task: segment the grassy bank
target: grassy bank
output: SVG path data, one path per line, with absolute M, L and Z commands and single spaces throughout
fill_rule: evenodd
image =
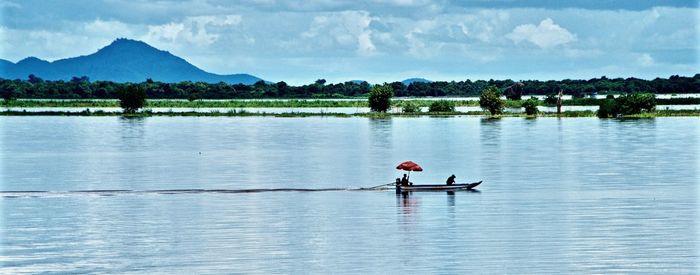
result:
M 147 101 L 146 107 L 153 108 L 263 108 L 292 108 L 315 107 L 368 107 L 367 99 L 347 100 L 315 100 L 311 99 L 267 100 L 197 100 L 193 101 L 179 100 L 168 100 L 155 99 Z M 69 107 L 88 108 L 111 107 L 119 107 L 119 100 L 14 100 L 7 102 L 3 102 L 1 106 L 6 107 L 24 107 L 28 108 L 43 107 Z M 679 105 L 700 104 L 700 98 L 672 98 L 670 99 L 657 99 L 657 104 L 662 105 Z M 598 106 L 602 99 L 581 98 L 575 99 L 563 100 L 562 104 L 566 106 Z M 412 99 L 409 101 L 420 107 L 427 107 L 434 102 L 441 100 L 438 98 L 432 99 Z M 477 106 L 480 104 L 475 100 L 453 100 L 454 106 Z M 505 107 L 514 108 L 519 108 L 522 104 L 523 100 L 506 100 Z M 401 107 L 406 100 L 395 100 L 391 103 L 393 107 Z M 537 106 L 553 106 L 546 104 L 540 100 Z
M 398 117 L 435 116 L 437 117 L 460 116 L 491 116 L 486 112 L 481 111 L 465 112 L 437 112 L 407 113 L 359 113 L 353 114 L 335 113 L 331 112 L 325 113 L 292 112 L 284 113 L 256 113 L 241 111 L 217 112 L 162 112 L 144 111 L 131 114 L 124 114 L 121 112 L 110 112 L 85 110 L 80 112 L 48 111 L 37 112 L 15 111 L 9 111 L 5 110 L 0 112 L 0 116 L 123 116 L 130 117 L 173 116 L 221 117 L 219 116 L 230 117 L 261 116 L 278 117 L 308 117 L 312 116 L 327 117 L 364 117 L 375 118 Z M 676 117 L 677 116 L 696 117 L 700 116 L 700 110 L 658 110 L 653 112 L 643 113 L 638 115 L 626 116 L 628 118 Z M 597 115 L 592 111 L 565 111 L 560 115 L 550 112 L 541 113 L 536 116 L 530 116 L 523 113 L 515 113 L 507 112 L 497 117 L 593 117 Z

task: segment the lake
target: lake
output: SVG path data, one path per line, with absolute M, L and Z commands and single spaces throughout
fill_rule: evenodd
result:
M 318 117 L 294 118 L 252 117 L 150 117 L 146 118 L 31 116 L 4 116 L 0 118 L 0 273 L 40 272 L 91 273 L 254 273 L 391 274 L 414 273 L 464 274 L 653 273 L 690 274 L 700 270 L 699 200 L 700 166 L 700 120 L 694 116 L 623 120 L 588 118 L 489 119 L 477 116 L 389 118 L 385 119 Z M 397 194 L 392 190 L 359 191 L 355 188 L 387 184 L 403 174 L 394 167 L 405 159 L 420 163 L 424 171 L 410 174 L 416 184 L 442 183 L 453 173 L 459 182 L 484 181 L 477 192 L 440 192 Z M 257 190 L 274 188 L 337 189 L 333 191 L 302 191 L 280 192 Z

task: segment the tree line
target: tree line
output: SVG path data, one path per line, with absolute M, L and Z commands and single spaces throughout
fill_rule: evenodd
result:
M 320 79 L 311 84 L 292 86 L 283 81 L 272 83 L 260 81 L 252 85 L 196 82 L 187 81 L 176 83 L 164 83 L 149 79 L 140 83 L 118 83 L 110 81 L 92 81 L 87 77 L 74 77 L 68 81 L 49 81 L 30 74 L 27 79 L 0 79 L 0 92 L 4 98 L 89 99 L 107 99 L 118 98 L 118 91 L 128 85 L 137 85 L 143 89 L 147 97 L 153 99 L 241 99 L 264 98 L 335 98 L 367 96 L 372 86 L 366 82 L 326 83 L 325 79 Z M 494 86 L 510 99 L 519 99 L 523 95 L 551 95 L 559 92 L 579 98 L 594 94 L 609 93 L 638 93 L 671 94 L 696 93 L 700 92 L 700 74 L 696 74 L 692 77 L 674 75 L 667 78 L 658 78 L 651 80 L 632 78 L 616 78 L 610 79 L 604 76 L 587 80 L 551 80 L 547 81 L 531 80 L 522 81 L 504 80 L 479 80 L 420 82 L 414 82 L 409 85 L 399 82 L 384 83 L 392 88 L 394 96 L 402 97 L 411 96 L 417 97 L 428 96 L 438 97 L 443 96 L 478 96 L 488 87 Z
M 601 118 L 617 117 L 642 114 L 644 112 L 649 113 L 655 110 L 657 103 L 655 95 L 650 93 L 643 93 L 633 92 L 616 97 L 609 95 L 604 99 L 599 100 L 599 109 L 595 114 Z M 385 113 L 390 109 L 392 104 L 391 99 L 395 93 L 390 84 L 372 86 L 368 97 L 368 101 L 371 111 Z M 500 89 L 492 85 L 484 89 L 479 97 L 479 106 L 484 110 L 489 112 L 493 116 L 503 114 L 506 101 L 502 97 Z M 439 100 L 432 103 L 429 107 L 428 112 L 433 113 L 448 113 L 455 112 L 455 106 L 453 101 L 445 100 Z M 522 107 L 528 116 L 536 116 L 540 113 L 538 109 L 538 100 L 534 98 L 530 98 L 521 102 Z M 421 113 L 420 108 L 409 101 L 402 102 L 402 112 L 414 114 Z M 561 94 L 559 94 L 559 98 L 556 103 L 557 105 L 557 115 L 561 115 Z

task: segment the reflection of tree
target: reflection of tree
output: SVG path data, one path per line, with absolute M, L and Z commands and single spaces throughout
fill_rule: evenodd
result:
M 479 132 L 480 136 L 480 143 L 482 150 L 482 169 L 481 173 L 493 177 L 497 177 L 500 175 L 502 162 L 501 151 L 502 144 L 501 139 L 501 129 L 503 121 L 499 118 L 482 118 L 480 121 L 480 128 Z
M 373 150 L 377 149 L 383 152 L 371 152 L 374 153 L 381 153 L 391 149 L 391 142 L 392 124 L 393 122 L 390 116 L 387 118 L 368 118 L 369 123 L 371 140 L 371 146 Z
M 143 145 L 145 132 L 145 127 L 146 117 L 120 117 L 119 120 L 120 130 L 122 142 L 120 143 L 128 147 L 127 150 L 137 150 L 139 146 Z

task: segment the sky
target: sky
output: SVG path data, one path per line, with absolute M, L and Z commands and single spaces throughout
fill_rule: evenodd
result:
M 302 1 L 256 0 L 227 1 L 219 0 L 130 0 L 0 0 L 0 58 L 16 62 L 31 55 L 49 61 L 93 53 L 120 37 L 141 40 L 157 48 L 168 51 L 207 71 L 222 74 L 249 73 L 269 81 L 285 81 L 291 84 L 306 84 L 322 78 L 334 83 L 352 80 L 366 80 L 372 83 L 390 82 L 413 77 L 423 77 L 431 80 L 500 79 L 586 79 L 596 77 L 635 77 L 649 79 L 677 74 L 691 76 L 700 72 L 700 1 L 598 0 L 581 1 L 561 0 L 557 1 L 473 0 L 458 1 L 438 0 L 312 0 Z

